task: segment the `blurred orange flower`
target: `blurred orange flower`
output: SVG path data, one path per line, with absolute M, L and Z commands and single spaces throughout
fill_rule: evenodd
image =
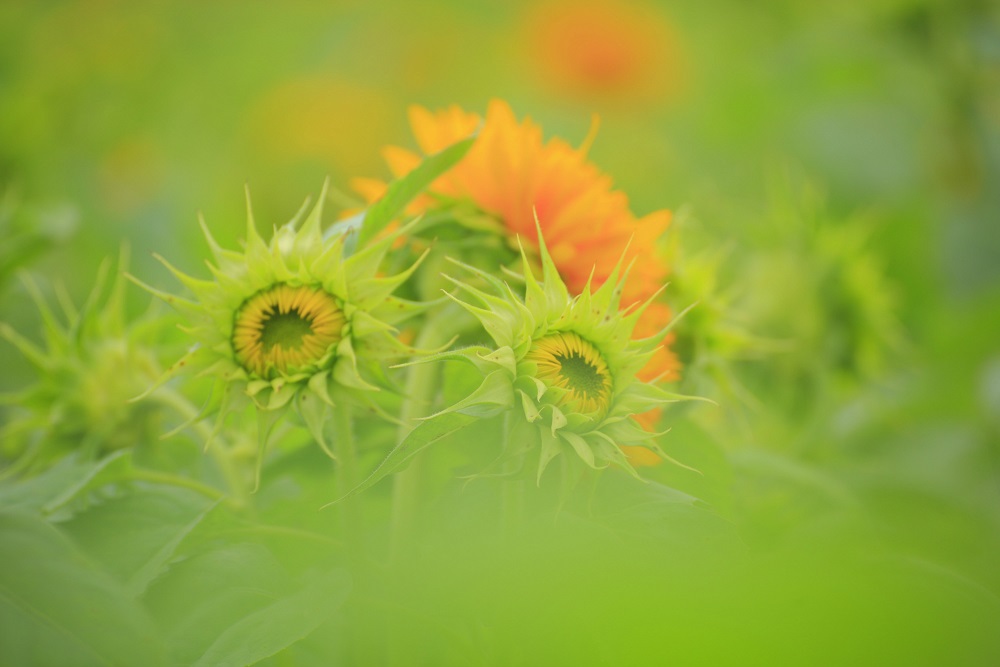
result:
M 646 103 L 669 96 L 678 89 L 681 70 L 676 38 L 661 8 L 632 0 L 544 0 L 530 4 L 522 20 L 522 42 L 520 50 L 530 61 L 530 70 L 541 76 L 546 87 L 573 97 L 639 103 Z
M 671 212 L 663 209 L 639 219 L 630 211 L 626 194 L 613 188 L 611 179 L 586 158 L 586 148 L 575 148 L 557 137 L 543 143 L 541 128 L 529 119 L 519 123 L 507 103 L 496 100 L 490 103 L 485 120 L 456 106 L 435 113 L 416 105 L 410 109 L 410 121 L 419 147 L 424 154 L 432 154 L 465 137 L 482 125 L 477 141 L 463 161 L 430 185 L 434 194 L 473 201 L 480 209 L 495 214 L 512 234 L 533 246 L 536 212 L 552 257 L 569 289 L 579 294 L 593 270 L 595 286 L 604 283 L 631 239 L 627 260 L 634 262 L 622 304 L 626 305 L 648 298 L 664 284 L 668 269 L 655 251 L 656 242 L 670 224 Z M 402 177 L 423 159 L 413 151 L 389 146 L 383 153 L 395 177 Z M 379 197 L 385 186 L 369 179 L 357 179 L 352 185 L 369 200 Z M 669 309 L 653 307 L 644 323 L 651 334 L 656 327 L 653 318 L 660 322 L 669 321 Z M 428 197 L 416 202 L 413 213 L 432 205 L 434 200 Z
M 624 306 L 647 300 L 665 283 L 668 269 L 656 250 L 658 238 L 666 231 L 672 217 L 669 210 L 660 210 L 638 219 L 630 210 L 627 195 L 613 188 L 611 179 L 587 159 L 586 145 L 577 149 L 557 137 L 544 142 L 540 126 L 528 119 L 519 122 L 507 103 L 497 100 L 490 102 L 485 119 L 454 106 L 434 113 L 417 105 L 410 109 L 410 121 L 418 146 L 424 154 L 434 154 L 479 129 L 478 139 L 464 159 L 453 169 L 440 177 L 428 188 L 435 196 L 471 200 L 478 208 L 496 215 L 512 235 L 534 247 L 536 213 L 552 257 L 569 289 L 579 294 L 593 272 L 594 287 L 604 283 L 628 246 L 626 261 L 633 263 L 622 302 Z M 642 379 L 677 379 L 678 363 L 665 342 L 661 349 L 641 373 Z M 665 303 L 654 302 L 637 325 L 636 336 L 650 336 L 663 328 L 671 320 L 671 312 Z M 421 162 L 421 155 L 402 148 L 388 146 L 383 153 L 395 177 L 402 177 Z M 377 199 L 384 190 L 384 183 L 370 179 L 357 179 L 352 185 L 369 200 Z M 436 199 L 427 196 L 413 204 L 412 214 L 436 205 Z

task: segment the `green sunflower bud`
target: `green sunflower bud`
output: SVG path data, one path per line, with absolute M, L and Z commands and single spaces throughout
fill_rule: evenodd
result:
M 501 280 L 474 267 L 454 262 L 473 275 L 483 289 L 463 280 L 450 279 L 470 300 L 449 294 L 451 298 L 478 319 L 496 347 L 477 346 L 426 356 L 415 364 L 459 358 L 475 366 L 483 377 L 481 384 L 467 396 L 426 419 L 406 437 L 355 492 L 364 490 L 386 475 L 402 469 L 415 452 L 483 418 L 504 414 L 518 422 L 518 432 L 533 432 L 538 459 L 537 480 L 555 457 L 568 453 L 596 470 L 615 464 L 637 476 L 621 447 L 642 446 L 677 464 L 656 443 L 657 434 L 646 431 L 631 417 L 676 401 L 695 399 L 669 392 L 636 376 L 674 324 L 644 339 L 632 340 L 633 330 L 644 309 L 659 295 L 636 307 L 619 309 L 626 271 L 622 271 L 622 259 L 605 283 L 593 290 L 589 282 L 577 297 L 571 296 L 550 257 L 539 229 L 542 281 L 535 277 L 528 255 L 521 249 L 524 284 L 523 297 Z
M 149 441 L 160 431 L 163 419 L 163 405 L 137 405 L 131 400 L 163 371 L 153 353 L 162 320 L 148 316 L 139 321 L 128 323 L 125 316 L 125 283 L 120 274 L 108 288 L 107 279 L 111 263 L 106 262 L 101 266 L 96 283 L 83 307 L 78 310 L 63 292 L 57 300 L 58 310 L 54 310 L 37 284 L 25 276 L 25 284 L 42 317 L 45 345 L 41 347 L 4 323 L 0 323 L 0 336 L 19 349 L 38 371 L 38 382 L 17 392 L 0 396 L 0 402 L 10 405 L 10 415 L 0 434 L 3 457 L 16 460 L 15 466 L 22 470 L 40 469 L 71 451 L 82 457 L 94 457 Z M 118 265 L 123 269 L 128 262 L 124 247 Z
M 221 397 L 206 410 L 218 412 L 217 430 L 228 416 L 252 402 L 258 412 L 262 450 L 275 420 L 294 407 L 320 446 L 332 455 L 326 439 L 326 423 L 338 402 L 360 403 L 379 412 L 380 408 L 369 396 L 385 385 L 385 361 L 413 355 L 417 351 L 401 342 L 393 325 L 420 311 L 421 305 L 395 298 L 392 292 L 412 274 L 420 260 L 405 271 L 386 277 L 377 272 L 388 249 L 405 228 L 384 235 L 352 253 L 347 250 L 346 233 L 323 236 L 321 217 L 327 189 L 300 226 L 305 206 L 293 220 L 277 229 L 268 243 L 257 232 L 248 200 L 247 240 L 243 252 L 221 249 L 202 222 L 215 262 L 210 266 L 214 280 L 196 280 L 161 260 L 194 295 L 190 300 L 145 286 L 186 316 L 194 349 L 161 379 L 161 384 L 183 368 L 214 377 L 223 390 L 212 394 Z

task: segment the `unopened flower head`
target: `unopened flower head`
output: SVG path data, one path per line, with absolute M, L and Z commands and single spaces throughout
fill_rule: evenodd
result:
M 393 325 L 420 310 L 417 305 L 392 297 L 393 291 L 411 274 L 416 265 L 394 276 L 381 277 L 377 270 L 387 250 L 401 230 L 384 236 L 351 254 L 346 248 L 347 234 L 324 235 L 320 225 L 326 190 L 306 217 L 306 207 L 290 222 L 276 229 L 269 243 L 258 234 L 248 200 L 247 240 L 243 252 L 220 248 L 202 221 L 202 226 L 213 255 L 212 280 L 201 280 L 188 276 L 160 259 L 195 295 L 192 300 L 151 289 L 187 317 L 196 347 L 170 370 L 165 378 L 187 366 L 216 377 L 225 387 L 219 405 L 219 425 L 229 413 L 241 409 L 249 398 L 263 414 L 275 414 L 294 403 L 315 438 L 326 449 L 323 425 L 331 408 L 340 400 L 366 401 L 366 392 L 378 391 L 383 360 L 408 355 L 414 351 L 399 341 Z
M 16 466 L 21 469 L 37 469 L 72 451 L 83 457 L 92 457 L 139 444 L 155 436 L 162 422 L 162 405 L 139 405 L 130 401 L 163 371 L 154 353 L 157 334 L 163 329 L 160 318 L 148 316 L 130 323 L 125 320 L 125 283 L 120 273 L 108 288 L 107 278 L 111 263 L 106 261 L 101 267 L 96 283 L 82 307 L 76 307 L 58 284 L 55 310 L 35 282 L 25 276 L 25 286 L 39 308 L 44 332 L 44 348 L 29 340 L 5 323 L 0 323 L 0 337 L 17 347 L 38 372 L 38 382 L 17 392 L 0 396 L 0 401 L 12 406 L 11 417 L 0 432 L 4 456 L 17 460 Z M 128 253 L 124 248 L 118 266 L 124 271 Z
M 626 271 L 620 261 L 606 281 L 594 291 L 588 283 L 577 296 L 570 295 L 553 262 L 539 233 L 542 281 L 533 275 L 530 261 L 522 249 L 525 290 L 523 298 L 508 285 L 487 273 L 463 264 L 489 291 L 460 280 L 452 280 L 474 302 L 452 297 L 478 318 L 496 345 L 495 349 L 476 347 L 445 353 L 438 358 L 464 358 L 479 368 L 485 377 L 481 386 L 467 398 L 438 414 L 512 410 L 535 428 L 540 444 L 538 474 L 539 478 L 549 462 L 564 452 L 573 452 L 590 467 L 601 468 L 613 463 L 635 473 L 621 447 L 637 446 L 646 448 L 671 461 L 655 442 L 656 437 L 630 417 L 684 398 L 636 377 L 660 344 L 666 330 L 636 341 L 631 337 L 637 321 L 650 301 L 620 310 Z

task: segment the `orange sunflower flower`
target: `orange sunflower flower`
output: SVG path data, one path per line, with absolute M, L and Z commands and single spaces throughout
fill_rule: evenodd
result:
M 432 183 L 428 191 L 440 197 L 467 200 L 501 220 L 513 239 L 518 236 L 527 245 L 534 239 L 536 214 L 551 256 L 569 290 L 579 295 L 593 272 L 593 287 L 603 284 L 628 246 L 626 261 L 634 262 L 622 301 L 625 306 L 650 298 L 664 283 L 669 269 L 654 248 L 671 221 L 671 212 L 663 209 L 637 219 L 630 209 L 627 195 L 613 188 L 611 179 L 587 159 L 586 144 L 579 149 L 556 137 L 544 142 L 541 128 L 528 118 L 519 122 L 507 103 L 495 99 L 489 104 L 485 120 L 456 106 L 435 112 L 416 106 L 410 108 L 410 122 L 419 148 L 425 155 L 436 153 L 480 128 L 478 138 L 462 162 Z M 677 378 L 678 363 L 666 343 L 641 373 L 642 380 Z M 383 154 L 395 177 L 402 177 L 421 162 L 420 154 L 398 147 L 387 147 Z M 665 327 L 672 315 L 666 304 L 656 302 L 648 308 L 635 333 L 646 337 Z M 371 179 L 355 179 L 353 187 L 370 201 L 384 193 L 384 184 Z M 427 196 L 415 201 L 409 212 L 418 213 L 436 205 L 438 200 Z

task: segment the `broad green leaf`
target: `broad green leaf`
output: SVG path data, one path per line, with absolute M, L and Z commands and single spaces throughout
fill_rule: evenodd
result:
M 215 504 L 203 496 L 192 491 L 168 486 L 143 484 L 131 489 L 125 494 L 105 500 L 79 513 L 63 525 L 63 529 L 91 556 L 124 583 L 131 594 L 136 596 L 142 593 L 151 580 L 161 573 L 183 539 L 196 527 Z
M 227 628 L 199 659 L 193 667 L 242 667 L 254 664 L 276 653 L 307 636 L 323 622 L 329 619 L 346 600 L 351 587 L 349 575 L 343 570 L 334 570 L 323 575 L 311 577 L 300 591 L 291 596 L 283 598 L 246 616 Z
M 334 614 L 345 600 L 350 587 L 347 573 L 317 568 L 302 576 L 282 564 L 271 549 L 258 542 L 221 543 L 219 538 L 202 543 L 210 549 L 199 553 L 188 553 L 187 558 L 175 562 L 166 573 L 152 582 L 143 599 L 165 634 L 172 665 L 249 665 L 273 655 L 307 635 Z
M 358 240 L 358 247 L 362 248 L 393 220 L 398 217 L 410 202 L 438 177 L 447 171 L 463 158 L 475 141 L 475 135 L 462 140 L 427 158 L 418 166 L 405 176 L 390 184 L 384 196 L 370 207 L 364 217 Z
M 24 479 L 11 479 L 0 482 L 0 508 L 37 512 L 58 497 L 64 495 L 67 489 L 77 484 L 80 479 L 91 476 L 99 463 L 82 463 L 73 456 L 68 456 L 40 474 Z
M 117 582 L 88 561 L 62 533 L 38 517 L 14 512 L 0 512 L 0 665 L 57 665 L 61 667 L 163 665 L 162 644 L 146 614 Z
M 242 543 L 215 545 L 211 550 L 193 554 L 171 565 L 168 571 L 152 582 L 142 598 L 164 635 L 172 665 L 192 665 L 230 627 L 246 617 L 295 591 L 295 587 L 287 572 L 268 549 L 260 544 Z
M 112 454 L 98 462 L 75 480 L 60 494 L 47 503 L 42 509 L 47 513 L 52 513 L 91 491 L 107 484 L 127 477 L 132 468 L 132 458 L 131 451 L 123 450 Z

